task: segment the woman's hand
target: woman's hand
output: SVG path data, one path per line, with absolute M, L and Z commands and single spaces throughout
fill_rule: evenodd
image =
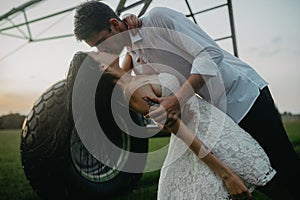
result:
M 139 19 L 136 15 L 132 14 L 125 14 L 123 17 L 123 21 L 127 26 L 128 29 L 131 30 L 134 35 L 136 34 L 136 30 L 135 29 L 142 27 L 142 20 Z
M 235 200 L 244 199 L 253 200 L 253 198 L 252 196 L 245 185 L 242 179 L 235 174 L 233 172 L 233 174 L 225 178 L 223 178 L 223 180 L 230 194 L 232 199 Z

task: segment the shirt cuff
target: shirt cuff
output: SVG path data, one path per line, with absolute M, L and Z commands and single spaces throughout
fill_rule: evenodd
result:
M 214 61 L 213 63 L 213 60 L 203 57 L 196 57 L 193 62 L 190 74 L 199 74 L 209 76 L 216 76 L 218 72 L 218 67 Z

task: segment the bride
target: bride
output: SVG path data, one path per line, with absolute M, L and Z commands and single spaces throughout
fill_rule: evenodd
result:
M 168 131 L 172 133 L 167 156 L 161 170 L 158 188 L 158 199 L 244 199 L 252 199 L 251 192 L 258 186 L 264 186 L 272 179 L 276 172 L 271 166 L 268 158 L 264 151 L 254 139 L 222 111 L 205 101 L 195 96 L 188 101 L 186 105 L 182 105 L 182 117 L 173 126 L 168 128 Z M 168 96 L 175 92 L 180 86 L 178 79 L 173 75 L 166 73 L 159 73 L 152 75 L 139 75 L 133 76 L 119 67 L 119 59 L 115 59 L 107 68 L 100 67 L 107 75 L 112 77 L 116 86 L 121 88 L 124 92 L 124 96 L 128 99 L 131 107 L 143 115 L 148 116 L 149 110 L 153 110 L 157 108 L 156 104 L 148 101 L 155 97 Z M 153 116 L 154 120 L 163 128 L 164 119 Z M 144 100 L 147 95 L 148 99 Z

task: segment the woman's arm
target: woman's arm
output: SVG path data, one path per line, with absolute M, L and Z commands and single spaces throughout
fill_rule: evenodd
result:
M 123 61 L 120 65 L 122 69 L 126 72 L 127 72 L 133 69 L 133 65 L 132 58 L 128 52 L 127 52 L 125 56 L 124 57 Z
M 202 143 L 184 123 L 178 118 L 172 126 L 168 127 L 168 130 L 184 141 L 187 145 L 196 155 L 198 157 L 217 174 L 221 177 L 233 199 L 242 195 L 248 198 L 248 199 L 252 199 L 251 195 L 247 189 L 243 182 L 238 176 L 216 157 L 211 153 L 207 151 L 203 148 Z M 152 107 L 150 108 L 146 101 L 142 98 L 146 96 L 156 98 L 161 95 L 161 90 L 160 86 L 154 84 L 146 83 L 143 84 L 143 77 L 132 77 L 118 66 L 118 60 L 113 64 L 115 65 L 111 65 L 105 70 L 110 74 L 114 74 L 114 77 L 122 77 L 120 78 L 116 78 L 115 81 L 119 87 L 121 87 L 124 92 L 125 96 L 129 99 L 130 106 L 138 112 L 144 115 L 147 115 L 151 109 L 151 111 L 157 109 L 157 107 Z M 158 115 L 158 119 L 154 118 L 158 123 L 161 127 L 165 127 L 160 123 L 161 118 Z M 150 76 L 145 77 L 146 78 L 150 78 Z
M 155 93 L 154 91 L 159 90 L 160 86 L 159 85 L 149 84 L 143 84 L 139 77 L 138 76 L 136 77 L 132 77 L 131 82 L 125 86 L 126 85 L 123 85 L 125 98 L 129 99 L 130 106 L 138 112 L 144 115 L 148 114 L 150 108 L 146 101 L 142 99 L 147 95 L 148 96 L 155 97 L 159 96 L 159 92 Z
M 201 140 L 197 138 L 193 132 L 180 120 L 178 118 L 172 127 L 168 128 L 168 131 L 174 134 L 185 142 L 186 144 L 194 153 L 200 159 L 217 174 L 221 177 L 233 199 L 238 196 L 242 195 L 248 198 L 248 199 L 252 199 L 252 197 L 244 183 L 242 179 L 235 174 L 235 173 L 216 157 L 211 153 L 203 148 Z M 157 97 L 157 95 L 154 91 L 158 88 L 153 87 L 149 84 L 145 84 L 140 87 L 137 87 L 134 92 L 131 92 L 130 103 L 132 107 L 138 111 L 142 111 L 141 113 L 144 115 L 150 111 L 158 108 L 151 107 L 149 111 L 149 104 L 145 105 L 145 101 L 142 99 L 145 95 L 153 97 Z M 130 93 L 131 87 L 127 87 L 127 92 Z M 156 120 L 159 126 L 163 128 L 163 125 Z
M 210 168 L 217 174 L 221 177 L 233 199 L 240 197 L 242 195 L 248 199 L 252 199 L 252 197 L 246 186 L 244 184 L 243 180 L 239 177 L 229 168 L 222 162 L 216 157 L 214 155 L 203 148 L 202 142 L 195 136 L 189 128 L 187 128 L 183 122 L 178 119 L 171 129 L 172 133 L 175 133 L 177 137 L 181 138 L 197 156 L 200 159 Z

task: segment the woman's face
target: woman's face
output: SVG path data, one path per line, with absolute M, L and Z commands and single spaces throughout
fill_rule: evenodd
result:
M 119 58 L 119 55 L 115 54 L 112 54 L 104 52 L 90 52 L 89 55 L 99 64 L 99 68 L 100 66 L 104 68 L 104 70 L 109 66 L 113 64 L 115 61 L 115 60 Z M 118 66 L 113 66 L 116 67 Z

